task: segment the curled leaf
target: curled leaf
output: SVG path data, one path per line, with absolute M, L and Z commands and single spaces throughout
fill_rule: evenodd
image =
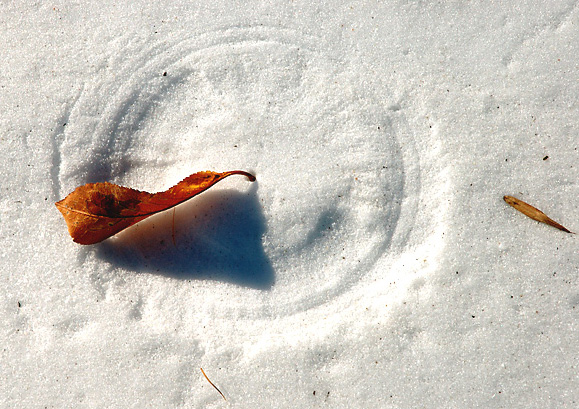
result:
M 558 229 L 568 233 L 573 233 L 567 229 L 563 226 L 550 218 L 543 212 L 519 199 L 515 198 L 511 196 L 504 196 L 503 198 L 505 202 L 514 208 L 532 219 L 540 222 L 545 223 Z
M 154 194 L 120 186 L 106 182 L 88 184 L 78 187 L 64 199 L 55 204 L 64 217 L 70 234 L 74 241 L 80 244 L 95 244 L 150 216 L 173 207 L 188 200 L 209 188 L 221 180 L 232 175 L 244 175 L 251 181 L 255 181 L 255 176 L 243 171 L 232 171 L 221 173 L 206 171 L 192 174 L 174 186 L 165 191 Z

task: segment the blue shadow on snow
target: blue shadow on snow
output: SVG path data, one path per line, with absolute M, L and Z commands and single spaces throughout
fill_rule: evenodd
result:
M 98 257 L 116 266 L 142 273 L 151 273 L 184 280 L 205 279 L 229 282 L 237 285 L 266 290 L 271 288 L 274 283 L 274 272 L 263 248 L 261 239 L 266 230 L 266 225 L 256 193 L 258 183 L 254 183 L 248 192 L 219 189 L 207 191 L 183 204 L 147 219 L 96 246 L 96 253 Z

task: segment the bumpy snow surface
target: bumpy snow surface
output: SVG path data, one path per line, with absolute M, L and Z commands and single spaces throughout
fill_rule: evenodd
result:
M 503 202 L 503 195 L 512 195 L 535 206 L 572 231 L 579 231 L 579 6 L 575 1 L 451 2 L 390 1 L 382 2 L 221 1 L 123 2 L 81 0 L 77 2 L 4 2 L 0 4 L 0 239 L 0 407 L 5 408 L 478 408 L 579 408 L 579 254 L 577 237 L 529 219 Z M 73 243 L 55 203 L 81 184 L 105 181 L 151 192 L 163 191 L 192 173 L 203 170 L 225 171 L 239 169 L 254 173 L 255 184 L 235 175 L 179 207 L 152 217 L 99 244 L 86 247 Z M 204 377 L 200 367 L 225 395 L 226 402 Z

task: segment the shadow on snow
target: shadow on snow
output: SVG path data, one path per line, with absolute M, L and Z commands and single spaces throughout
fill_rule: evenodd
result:
M 96 246 L 97 256 L 117 266 L 143 273 L 152 273 L 180 279 L 206 279 L 230 282 L 237 285 L 266 290 L 274 284 L 274 272 L 263 248 L 261 239 L 266 230 L 266 226 L 257 197 L 257 183 L 244 193 L 232 190 L 210 190 L 175 208 L 150 217 Z

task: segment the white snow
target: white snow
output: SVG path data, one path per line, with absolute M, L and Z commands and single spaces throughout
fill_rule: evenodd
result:
M 503 202 L 506 193 L 527 201 L 573 231 L 579 230 L 579 6 L 572 0 L 489 2 L 360 1 L 356 2 L 224 1 L 121 2 L 80 0 L 76 2 L 4 2 L 0 4 L 0 239 L 0 408 L 122 407 L 141 408 L 575 408 L 579 406 L 579 256 L 577 237 L 529 219 Z M 234 175 L 175 210 L 149 218 L 99 245 L 83 246 L 73 243 L 55 203 L 82 183 L 107 181 L 151 192 L 164 190 L 197 170 L 254 172 L 257 183 Z M 221 389 L 227 401 L 204 378 L 199 368 Z

